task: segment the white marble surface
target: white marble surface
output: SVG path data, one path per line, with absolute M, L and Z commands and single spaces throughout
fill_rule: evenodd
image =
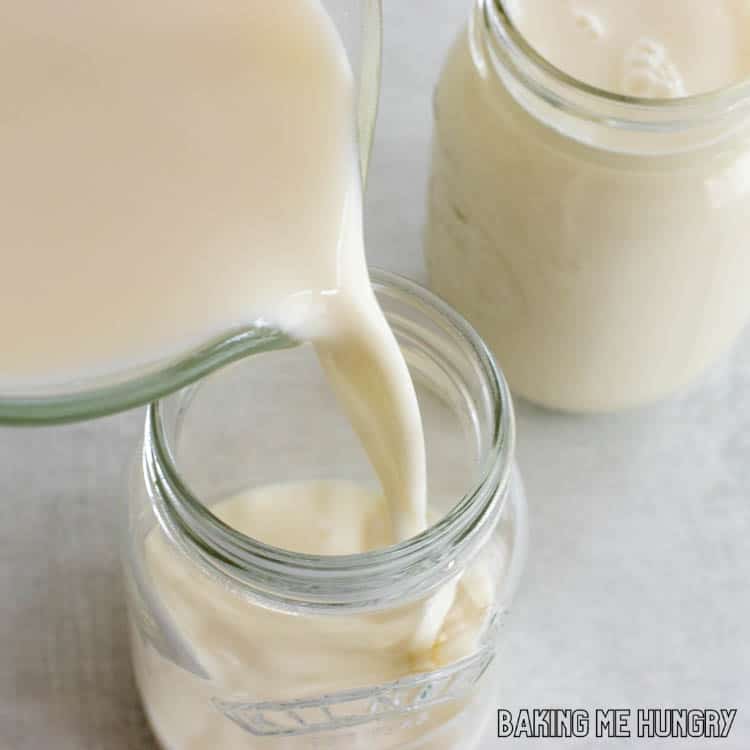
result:
M 519 403 L 519 461 L 527 483 L 531 520 L 531 553 L 507 647 L 503 702 L 509 707 L 562 706 L 579 708 L 665 706 L 740 708 L 733 735 L 726 741 L 638 743 L 631 746 L 722 748 L 740 750 L 750 747 L 750 347 L 749 334 L 731 356 L 690 394 L 657 407 L 617 417 L 583 418 L 556 416 Z M 133 413 L 91 424 L 52 430 L 0 430 L 0 749 L 15 750 L 150 750 L 153 746 L 135 697 L 127 654 L 123 603 L 116 559 L 116 533 L 124 467 L 138 437 L 142 414 Z M 383 105 L 367 205 L 369 252 L 373 262 L 420 279 L 423 273 L 420 244 L 431 123 L 430 94 L 443 53 L 466 13 L 469 0 L 386 0 L 386 43 Z M 552 748 L 562 744 L 553 740 L 508 742 L 489 737 L 483 748 Z M 571 747 L 594 747 L 594 740 L 571 743 Z

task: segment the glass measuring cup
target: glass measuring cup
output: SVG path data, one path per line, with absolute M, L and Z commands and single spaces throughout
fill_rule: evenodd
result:
M 147 403 L 185 387 L 227 364 L 257 353 L 292 347 L 299 343 L 283 332 L 266 324 L 260 323 L 235 329 L 178 355 L 153 362 L 145 366 L 112 374 L 47 385 L 14 388 L 11 392 L 0 389 L 0 425 L 38 425 L 70 422 L 100 417 Z M 321 4 L 336 26 L 349 58 L 357 83 L 357 107 L 353 114 L 358 137 L 362 179 L 366 176 L 376 116 L 380 78 L 382 16 L 380 0 L 321 0 Z M 0 353 L 0 373 L 2 373 L 2 357 Z

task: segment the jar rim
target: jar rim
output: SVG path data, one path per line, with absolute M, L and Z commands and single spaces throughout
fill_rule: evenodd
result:
M 192 491 L 181 476 L 171 449 L 162 401 L 153 403 L 147 411 L 143 456 L 144 472 L 149 495 L 160 524 L 174 543 L 193 558 L 197 555 L 202 568 L 241 594 L 248 594 L 274 608 L 289 610 L 363 610 L 417 599 L 445 584 L 458 573 L 457 560 L 479 548 L 488 537 L 504 509 L 512 474 L 515 440 L 515 418 L 508 384 L 483 341 L 466 320 L 435 295 L 404 277 L 378 269 L 370 269 L 374 291 L 388 294 L 429 316 L 463 343 L 474 359 L 492 403 L 492 433 L 472 487 L 445 516 L 418 536 L 383 549 L 353 555 L 327 556 L 296 553 L 259 542 L 222 523 Z
M 530 43 L 516 25 L 506 7 L 508 0 L 477 0 L 477 15 L 471 21 L 481 23 L 489 38 L 493 55 L 499 55 L 504 63 L 512 66 L 513 72 L 528 88 L 551 104 L 576 116 L 615 128 L 655 132 L 672 132 L 705 125 L 750 107 L 750 77 L 715 90 L 673 98 L 647 98 L 624 95 L 594 86 L 571 75 L 553 64 Z

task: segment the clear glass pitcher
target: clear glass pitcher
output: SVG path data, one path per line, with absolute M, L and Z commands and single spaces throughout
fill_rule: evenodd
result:
M 0 424 L 20 425 L 53 424 L 100 417 L 147 403 L 186 386 L 230 363 L 257 353 L 293 347 L 299 344 L 277 329 L 259 324 L 229 332 L 179 356 L 153 363 L 147 367 L 110 376 L 5 393 L 0 390 Z M 323 0 L 322 4 L 336 25 L 357 77 L 358 90 L 357 111 L 353 113 L 359 140 L 363 181 L 367 171 L 376 117 L 380 78 L 382 16 L 380 0 Z
M 123 524 L 123 556 L 136 678 L 151 725 L 164 750 L 473 750 L 495 717 L 502 672 L 503 625 L 526 555 L 526 502 L 514 460 L 514 416 L 508 387 L 480 339 L 458 315 L 427 291 L 397 276 L 374 271 L 374 290 L 401 347 L 417 389 L 425 430 L 432 526 L 417 537 L 388 548 L 357 555 L 306 555 L 276 548 L 241 533 L 224 514 L 224 501 L 256 490 L 336 477 L 362 488 L 378 483 L 308 346 L 238 363 L 148 408 L 143 443 L 130 481 L 127 523 Z M 455 598 L 435 637 L 416 652 L 410 645 L 427 602 L 454 586 Z M 325 534 L 331 519 L 302 516 L 302 534 Z

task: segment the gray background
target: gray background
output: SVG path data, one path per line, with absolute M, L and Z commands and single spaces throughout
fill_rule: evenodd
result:
M 531 552 L 506 650 L 505 704 L 510 707 L 563 706 L 584 708 L 657 706 L 737 707 L 741 710 L 730 740 L 638 743 L 643 747 L 750 748 L 750 525 L 747 502 L 750 497 L 750 335 L 693 391 L 666 404 L 622 416 L 597 418 L 559 417 L 519 403 L 519 460 L 527 485 L 531 518 Z M 117 524 L 123 501 L 123 471 L 140 434 L 141 412 L 86 425 L 50 430 L 0 430 L 0 750 L 151 750 L 153 746 L 137 703 L 128 660 L 122 591 L 117 569 Z M 383 103 L 367 204 L 370 261 L 422 280 L 421 237 L 431 124 L 430 95 L 446 48 L 466 15 L 468 0 L 386 2 L 386 43 Z M 549 748 L 562 744 L 555 741 L 502 741 L 489 737 L 483 750 L 502 747 Z M 578 741 L 570 746 L 593 747 L 594 741 Z

